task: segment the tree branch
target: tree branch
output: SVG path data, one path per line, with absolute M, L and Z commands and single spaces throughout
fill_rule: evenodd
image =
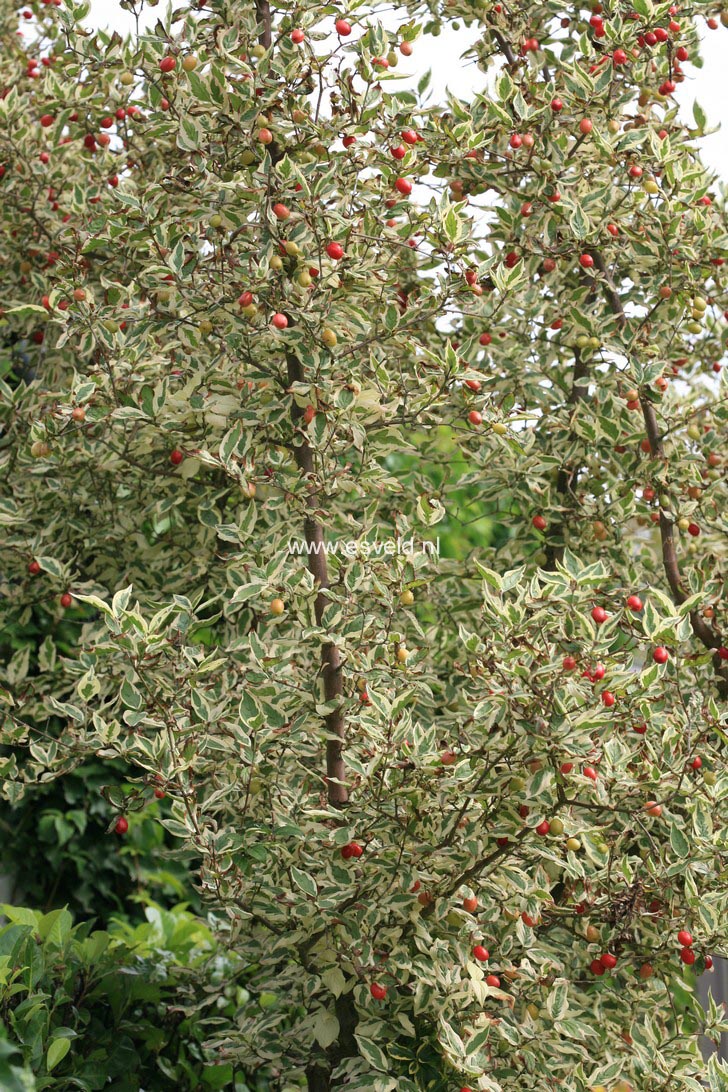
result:
M 336 703 L 334 709 L 324 718 L 327 730 L 326 761 L 327 795 L 330 804 L 340 808 L 348 802 L 348 792 L 344 783 L 346 774 L 343 753 L 345 726 L 343 711 L 343 683 L 340 652 L 334 642 L 328 642 L 322 647 L 321 663 L 326 703 Z M 308 513 L 304 522 L 304 534 L 307 545 L 308 567 L 319 587 L 314 606 L 317 625 L 321 626 L 328 599 L 325 591 L 329 588 L 327 557 L 324 546 L 323 526 L 317 516 L 317 500 L 313 485 L 314 467 L 313 452 L 303 433 L 302 443 L 295 448 L 295 459 L 309 492 L 307 500 Z M 272 42 L 272 20 L 269 0 L 256 0 L 256 14 L 261 30 L 258 40 L 267 50 Z M 305 381 L 303 366 L 294 353 L 286 352 L 288 386 Z M 294 402 L 290 411 L 294 428 L 304 412 Z
M 686 601 L 687 596 L 681 576 L 674 537 L 674 525 L 660 508 L 659 518 L 663 564 L 668 582 L 674 601 L 679 605 Z M 652 455 L 656 458 L 665 459 L 663 440 L 660 432 L 654 407 L 645 395 L 640 395 L 640 401 Z M 711 628 L 697 611 L 690 611 L 690 620 L 694 634 L 708 650 L 717 650 L 722 644 L 721 637 Z M 716 652 L 713 658 L 713 666 L 718 679 L 719 694 L 723 698 L 728 698 L 728 666 Z
M 678 606 L 686 601 L 687 595 L 680 571 L 674 535 L 674 525 L 660 508 L 659 519 L 663 566 L 674 601 Z M 620 330 L 624 330 L 627 320 L 621 300 L 607 269 L 602 255 L 597 251 L 591 251 L 596 267 L 602 275 L 601 282 L 605 297 L 617 321 Z M 640 402 L 652 456 L 657 459 L 666 459 L 664 446 L 653 404 L 645 394 L 640 394 Z M 722 644 L 721 636 L 712 629 L 697 611 L 690 611 L 690 619 L 693 632 L 707 650 L 717 650 Z M 713 658 L 713 666 L 718 679 L 718 690 L 721 698 L 728 698 L 728 664 L 716 653 Z
M 322 647 L 321 659 L 326 703 L 337 702 L 336 708 L 325 717 L 328 734 L 326 753 L 326 764 L 329 803 L 339 807 L 348 801 L 348 793 L 344 784 L 346 772 L 343 757 L 343 742 L 345 730 L 343 711 L 343 683 L 340 652 L 332 641 Z M 329 585 L 323 526 L 317 515 L 317 495 L 313 488 L 314 462 L 312 449 L 305 437 L 295 449 L 296 462 L 309 488 L 307 503 L 309 514 L 305 517 L 304 530 L 307 547 L 309 570 L 318 584 L 318 591 L 314 606 L 317 625 L 322 626 L 324 611 L 328 601 L 326 593 Z M 292 353 L 287 353 L 288 385 L 304 382 L 303 365 Z M 304 412 L 294 403 L 290 414 L 295 427 Z
M 517 64 L 517 59 L 513 51 L 511 46 L 502 34 L 495 28 L 491 27 L 491 32 L 500 50 L 505 57 L 509 65 L 513 66 Z
M 572 386 L 567 401 L 567 406 L 574 407 L 586 397 L 588 387 L 581 382 L 588 376 L 588 368 L 578 348 L 574 348 L 575 360 L 572 381 Z M 566 520 L 562 519 L 554 528 L 549 542 L 546 547 L 546 568 L 553 571 L 557 564 L 563 560 L 565 545 L 563 541 Z M 562 497 L 566 497 L 569 491 L 573 472 L 563 466 L 558 472 L 556 482 L 556 492 Z M 575 436 L 572 429 L 569 434 L 569 441 Z
M 272 42 L 272 23 L 270 5 L 269 0 L 256 0 L 256 12 L 258 23 L 262 26 L 262 30 L 259 36 L 259 42 L 263 45 L 265 49 L 270 49 Z

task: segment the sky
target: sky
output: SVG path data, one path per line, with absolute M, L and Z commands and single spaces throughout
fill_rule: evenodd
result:
M 678 87 L 676 98 L 681 105 L 681 117 L 688 123 L 693 123 L 692 106 L 696 99 L 705 110 L 710 128 L 724 125 L 722 129 L 701 141 L 703 161 L 724 179 L 728 180 L 728 85 L 724 68 L 728 34 L 728 28 L 720 27 L 713 31 L 703 24 L 701 52 L 705 65 L 701 70 L 687 62 L 682 66 L 687 79 Z M 467 98 L 484 84 L 484 74 L 472 64 L 467 65 L 460 62 L 460 56 L 477 35 L 477 30 L 463 28 L 459 33 L 445 28 L 438 38 L 427 37 L 417 41 L 411 58 L 401 58 L 397 73 L 411 73 L 411 78 L 397 83 L 396 88 L 414 87 L 427 68 L 432 70 L 431 86 L 434 100 L 443 99 L 447 88 L 460 97 Z M 121 33 L 134 30 L 134 17 L 119 8 L 115 0 L 91 0 L 91 11 L 86 21 L 89 26 L 114 28 Z M 154 22 L 165 8 L 161 3 L 156 9 L 147 9 L 144 16 L 147 24 Z

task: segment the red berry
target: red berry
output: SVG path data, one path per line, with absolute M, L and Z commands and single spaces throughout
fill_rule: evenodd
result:
M 659 664 L 663 664 L 667 662 L 669 655 L 668 650 L 661 646 L 659 646 L 654 649 L 653 656 L 654 661 Z
M 253 294 L 249 291 L 244 291 L 238 299 L 238 304 L 242 307 L 246 307 L 250 306 L 253 302 Z
M 594 258 L 589 254 L 582 254 L 579 259 L 580 265 L 584 268 L 592 268 L 594 265 Z
M 164 73 L 168 73 L 174 70 L 176 66 L 176 58 L 172 56 L 165 56 L 160 62 L 160 70 Z
M 643 604 L 639 596 L 635 595 L 630 595 L 626 602 L 627 607 L 631 610 L 635 612 L 640 612 L 643 608 Z
M 599 606 L 595 606 L 591 612 L 591 616 L 596 624 L 601 624 L 607 620 L 608 615 L 605 609 Z
M 677 934 L 677 939 L 681 947 L 691 947 L 694 942 L 692 935 L 686 930 L 682 930 Z
M 67 592 L 60 595 L 60 604 L 62 608 L 66 609 L 71 607 L 73 601 L 71 595 Z
M 540 531 L 545 531 L 547 524 L 545 518 L 541 515 L 537 515 L 532 518 L 532 523 L 533 527 Z
M 617 958 L 613 954 L 609 953 L 604 953 L 598 958 L 605 969 L 614 969 L 617 963 Z
M 610 708 L 614 706 L 616 702 L 616 696 L 611 692 L 605 690 L 602 694 L 602 701 L 606 708 Z
M 277 203 L 272 206 L 272 210 L 277 219 L 282 220 L 288 219 L 290 216 L 290 211 L 286 205 L 281 203 Z
M 117 820 L 114 826 L 114 830 L 117 834 L 122 835 L 126 834 L 128 830 L 129 826 L 128 821 L 125 816 L 120 816 Z
M 587 135 L 591 132 L 593 128 L 593 124 L 591 120 L 587 118 L 582 118 L 579 124 L 580 131 L 583 135 Z
M 183 452 L 178 449 L 174 449 L 170 454 L 169 459 L 170 463 L 174 466 L 177 466 L 181 464 L 184 458 Z
M 547 820 L 543 820 L 542 822 L 537 825 L 535 829 L 537 833 L 541 836 L 545 836 L 549 834 L 550 830 L 550 825 Z
M 401 132 L 401 136 L 405 143 L 410 145 L 414 145 L 419 142 L 420 137 L 414 130 L 410 129 L 406 129 Z
M 691 764 L 692 769 L 696 770 L 696 771 L 702 768 L 702 760 L 700 756 L 695 756 Z
M 468 421 L 473 425 L 477 426 L 481 425 L 483 420 L 482 415 L 479 411 L 475 410 L 471 410 L 468 415 Z
M 560 772 L 564 775 L 568 775 L 573 769 L 573 763 L 565 762 L 560 766 Z
M 283 330 L 288 327 L 288 319 L 283 313 L 275 313 L 272 318 L 271 322 L 276 329 Z
M 336 19 L 335 28 L 339 36 L 347 36 L 351 34 L 351 26 L 345 19 Z
M 475 959 L 479 961 L 484 962 L 489 959 L 489 951 L 483 946 L 478 944 L 473 947 L 472 952 Z
M 492 335 L 486 332 L 479 335 L 479 345 L 486 346 L 492 343 Z
M 496 988 L 500 988 L 500 980 L 497 975 L 492 975 L 492 974 L 487 976 L 485 980 L 487 985 Z
M 41 567 L 38 561 L 34 560 L 29 563 L 28 567 L 28 571 L 30 575 L 38 575 L 41 571 Z
M 713 965 L 713 959 L 710 955 L 706 955 L 704 961 L 704 965 L 706 970 L 712 969 Z
M 642 167 L 636 164 L 632 164 L 629 169 L 629 173 L 630 177 L 636 179 L 641 177 L 643 173 Z
M 589 968 L 592 974 L 596 976 L 602 976 L 605 972 L 605 968 L 599 959 L 595 959 L 590 963 Z
M 50 127 L 55 120 L 53 116 L 48 114 L 43 114 L 40 119 L 40 123 L 42 127 Z
M 683 947 L 680 952 L 680 958 L 684 964 L 691 966 L 695 963 L 696 957 L 695 953 L 691 947 Z
M 621 49 L 616 49 L 613 54 L 613 64 L 616 66 L 621 66 L 627 63 L 628 58 L 626 52 Z
M 412 190 L 412 184 L 407 178 L 400 177 L 395 180 L 395 187 L 401 195 L 407 196 L 411 194 Z
M 301 44 L 305 38 L 305 34 L 303 30 L 299 28 L 295 28 L 292 32 L 290 36 L 291 40 L 294 44 Z
M 522 137 L 518 134 L 512 134 L 509 140 L 509 144 L 512 149 L 516 149 L 520 148 L 523 142 Z
M 552 100 L 550 105 L 552 110 L 557 113 L 561 111 L 564 105 L 562 100 L 557 97 Z
M 575 658 L 571 656 L 565 656 L 562 662 L 562 666 L 564 670 L 570 671 L 575 669 L 577 665 Z
M 329 257 L 333 260 L 339 260 L 343 257 L 344 253 L 343 247 L 338 242 L 330 242 L 326 247 L 326 251 Z
M 688 532 L 691 536 L 696 537 L 700 535 L 700 527 L 696 524 L 691 522 L 688 527 Z
M 387 992 L 387 988 L 377 983 L 372 983 L 370 987 L 370 993 L 373 999 L 380 1001 L 385 999 Z
M 597 772 L 595 768 L 591 766 L 585 766 L 583 769 L 583 775 L 588 778 L 596 782 L 598 778 Z

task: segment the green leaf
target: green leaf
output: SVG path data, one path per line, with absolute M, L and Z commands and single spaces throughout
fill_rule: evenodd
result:
M 14 307 L 5 309 L 5 314 L 10 315 L 16 315 L 20 318 L 32 317 L 37 316 L 42 316 L 47 319 L 48 317 L 48 311 L 42 306 L 29 303 Z
M 46 1067 L 49 1073 L 66 1057 L 71 1048 L 71 1041 L 67 1038 L 57 1038 L 49 1046 L 46 1057 Z
M 202 125 L 185 113 L 180 120 L 180 127 L 177 136 L 177 145 L 180 149 L 188 151 L 196 151 L 201 147 L 203 140 L 204 132 Z
M 314 897 L 319 893 L 315 882 L 310 875 L 294 866 L 291 866 L 290 871 L 291 879 L 305 894 Z
M 368 1063 L 376 1069 L 386 1073 L 389 1071 L 389 1062 L 386 1055 L 374 1041 L 362 1035 L 356 1034 L 355 1037 L 357 1041 L 361 1055 Z
M 707 116 L 697 100 L 694 100 L 693 105 L 693 115 L 698 129 L 702 132 L 705 128 L 707 124 Z
M 318 1043 L 324 1050 L 337 1040 L 340 1033 L 340 1028 L 338 1019 L 333 1013 L 326 1009 L 320 1009 L 316 1015 L 314 1020 L 313 1031 L 314 1037 Z
M 43 570 L 61 579 L 64 575 L 64 569 L 61 563 L 53 558 L 45 556 L 38 556 L 37 560 Z
M 673 822 L 670 829 L 670 843 L 673 850 L 679 858 L 686 858 L 691 854 L 690 845 L 685 835 L 677 825 Z
M 460 232 L 460 219 L 452 205 L 447 208 L 443 218 L 443 228 L 445 235 L 449 242 L 454 243 L 458 241 Z
M 581 206 L 577 202 L 570 217 L 570 224 L 573 232 L 577 239 L 581 240 L 585 238 L 590 234 L 591 226 L 589 221 Z

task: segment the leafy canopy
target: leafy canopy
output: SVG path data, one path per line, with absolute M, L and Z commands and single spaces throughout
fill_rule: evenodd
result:
M 345 14 L 307 2 L 290 9 L 211 0 L 177 9 L 131 40 L 84 30 L 84 4 L 39 5 L 32 47 L 16 37 L 16 13 L 4 9 L 0 133 L 4 364 L 1 391 L 4 624 L 44 608 L 49 630 L 39 647 L 19 647 L 2 668 L 4 796 L 14 803 L 40 778 L 59 777 L 92 756 L 126 762 L 131 792 L 108 789 L 110 832 L 121 810 L 132 824 L 160 784 L 165 794 L 163 825 L 200 864 L 197 882 L 262 1001 L 221 1044 L 238 1065 L 262 1070 L 276 1088 L 405 1090 L 694 1089 L 723 1086 L 726 1068 L 701 1060 L 696 1033 L 719 1034 L 719 1013 L 698 1008 L 692 977 L 726 941 L 725 602 L 725 208 L 717 184 L 700 163 L 701 110 L 690 127 L 676 113 L 710 3 L 611 2 L 600 14 L 547 2 L 362 5 Z M 487 76 L 469 100 L 437 104 L 397 83 L 421 40 L 455 19 L 479 30 L 471 58 Z M 326 551 L 331 543 L 435 539 L 441 522 L 462 539 L 444 554 Z M 491 547 L 471 529 L 486 516 L 496 527 Z M 73 647 L 59 655 L 54 634 L 62 619 Z

